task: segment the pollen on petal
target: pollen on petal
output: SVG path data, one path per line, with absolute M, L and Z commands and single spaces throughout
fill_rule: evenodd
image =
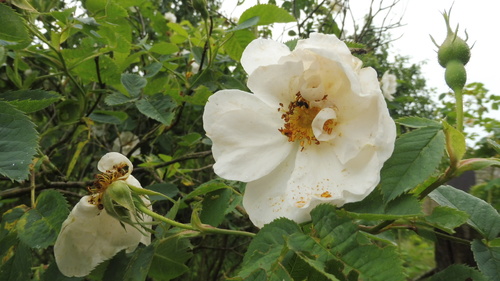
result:
M 330 192 L 328 191 L 326 191 L 324 192 L 320 195 L 322 198 L 331 198 L 332 196 Z

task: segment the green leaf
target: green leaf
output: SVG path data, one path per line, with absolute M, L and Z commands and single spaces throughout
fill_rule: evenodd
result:
M 335 281 L 339 280 L 333 275 L 327 272 L 327 263 L 328 261 L 336 258 L 329 250 L 318 243 L 311 237 L 300 233 L 293 233 L 287 240 L 287 245 L 289 246 L 290 250 L 294 251 L 297 255 L 311 267 L 317 271 L 323 276 L 327 278 L 327 280 L 331 280 Z
M 258 21 L 257 25 L 266 25 L 274 23 L 281 23 L 292 22 L 296 19 L 291 15 L 284 9 L 274 5 L 268 4 L 260 4 L 252 7 L 243 12 L 239 19 L 238 23 L 241 24 L 250 19 L 255 17 L 259 17 L 259 21 Z
M 224 49 L 229 56 L 234 60 L 239 61 L 244 50 L 250 42 L 255 39 L 255 36 L 250 30 L 244 29 L 236 31 L 228 36 L 230 36 L 224 45 Z
M 167 183 L 158 183 L 145 187 L 145 189 L 154 191 L 162 194 L 168 197 L 172 198 L 176 196 L 179 192 L 179 190 L 175 184 Z M 152 201 L 157 201 L 166 200 L 166 198 L 158 195 L 153 195 L 148 198 Z
M 139 75 L 135 74 L 132 74 L 126 73 L 121 75 L 121 82 L 123 86 L 124 86 L 131 97 L 137 97 L 140 95 L 141 89 L 143 89 L 147 84 L 147 80 Z
M 0 45 L 3 45 L 9 48 L 23 48 L 27 46 L 31 41 L 28 33 L 26 28 L 24 20 L 16 12 L 6 5 L 0 2 L 0 16 L 2 27 L 0 30 Z
M 145 67 L 144 69 L 146 73 L 144 76 L 145 78 L 149 78 L 154 76 L 163 68 L 163 64 L 159 62 L 154 62 Z
M 440 163 L 444 154 L 445 140 L 443 131 L 437 127 L 427 127 L 418 129 L 405 134 L 396 140 L 395 147 L 393 154 L 385 163 L 381 171 L 381 181 L 382 193 L 386 201 L 390 201 L 405 192 L 415 187 L 433 174 Z
M 12 0 L 11 3 L 21 9 L 28 11 L 32 13 L 37 13 L 36 9 L 31 6 L 31 4 L 26 0 Z
M 123 123 L 128 117 L 127 113 L 123 112 L 115 111 L 96 110 L 90 114 L 89 118 L 97 122 L 103 123 L 114 124 L 118 125 Z
M 51 91 L 37 90 L 20 90 L 16 91 L 10 91 L 0 94 L 0 100 L 3 100 L 13 105 L 18 109 L 28 113 L 34 112 L 42 109 L 48 106 L 61 99 L 60 95 L 56 93 Z
M 18 222 L 16 226 L 21 241 L 32 248 L 37 248 L 44 249 L 53 244 L 56 240 L 62 224 L 69 214 L 69 210 L 68 205 L 64 197 L 58 191 L 52 190 L 45 190 L 41 192 L 36 201 L 36 207 L 25 213 Z
M 339 216 L 334 206 L 327 204 L 322 204 L 313 209 L 311 212 L 312 223 L 314 228 L 313 233 L 315 233 L 322 246 L 329 249 L 331 253 L 339 259 L 345 266 L 344 274 L 351 269 L 357 271 L 360 275 L 360 279 L 365 280 L 395 281 L 406 280 L 403 271 L 402 262 L 393 246 L 380 247 L 366 242 L 360 243 L 358 226 L 348 217 Z
M 487 143 L 498 153 L 500 154 L 500 144 L 491 139 L 487 139 Z M 1 59 L 0 61 L 1 63 Z
M 149 246 L 136 250 L 130 261 L 125 269 L 124 278 L 121 280 L 128 281 L 141 281 L 146 280 L 147 275 L 152 262 L 153 257 L 155 250 L 154 245 L 149 245 Z
M 255 17 L 250 18 L 241 23 L 234 27 L 226 31 L 227 32 L 233 32 L 235 31 L 244 29 L 257 25 L 258 21 L 259 23 L 260 18 L 259 16 L 255 16 Z
M 207 194 L 206 195 L 202 202 L 202 210 L 200 214 L 200 218 L 203 223 L 211 225 L 215 227 L 219 226 L 225 218 L 226 211 L 230 205 L 230 199 L 232 194 L 232 190 L 228 189 L 218 189 L 220 190 L 213 191 Z
M 195 89 L 193 95 L 185 96 L 184 97 L 185 101 L 194 105 L 200 105 L 204 106 L 206 103 L 208 99 L 213 93 L 210 89 L 205 86 L 201 85 Z
M 138 110 L 147 117 L 151 118 L 160 122 L 166 126 L 170 126 L 173 122 L 176 115 L 175 113 L 177 105 L 173 99 L 169 96 L 158 94 L 151 97 L 146 97 L 137 101 L 135 104 Z
M 443 121 L 444 132 L 446 139 L 446 146 L 449 157 L 450 157 L 451 165 L 456 165 L 463 157 L 466 151 L 465 136 L 459 131 L 447 123 L 448 122 Z
M 424 118 L 411 116 L 413 117 L 405 117 L 395 120 L 396 123 L 403 125 L 407 127 L 413 128 L 434 127 L 440 128 L 442 127 L 441 123 L 440 123 L 436 121 Z
M 111 106 L 120 105 L 121 105 L 134 101 L 135 99 L 128 97 L 125 95 L 119 92 L 114 92 L 111 94 L 106 96 L 105 101 L 106 104 Z
M 472 243 L 471 247 L 474 255 L 474 257 L 481 272 L 485 275 L 491 280 L 496 281 L 500 280 L 500 247 L 489 247 L 479 240 L 475 239 Z
M 189 36 L 188 32 L 185 30 L 183 26 L 177 23 L 169 22 L 167 25 L 168 27 L 178 33 L 178 35 L 187 39 Z
M 455 233 L 454 229 L 459 226 L 465 223 L 469 217 L 467 213 L 450 207 L 444 206 L 436 206 L 433 210 L 431 215 L 425 217 L 425 221 L 426 221 L 432 225 L 451 234 Z
M 496 158 L 469 158 L 471 159 L 466 159 L 461 161 L 458 165 L 458 167 L 455 173 L 455 177 L 461 174 L 466 171 L 483 169 L 491 166 L 495 166 L 500 167 L 500 159 Z
M 179 49 L 177 45 L 172 43 L 164 42 L 158 42 L 160 43 L 156 43 L 148 50 L 151 52 L 157 53 L 158 54 L 165 55 L 175 53 L 179 51 Z
M 496 210 L 491 205 L 480 199 L 470 194 L 450 186 L 441 186 L 429 194 L 430 197 L 440 205 L 450 207 L 465 212 L 470 216 L 467 222 L 468 224 L 480 232 L 483 236 L 489 240 L 495 239 L 500 232 L 500 216 Z
M 12 249 L 13 255 L 7 260 L 3 260 L 0 269 L 0 280 L 17 281 L 22 281 L 31 280 L 31 274 L 32 276 L 31 267 L 31 252 L 28 246 L 20 242 Z
M 231 187 L 229 186 L 220 179 L 215 179 L 204 183 L 199 186 L 194 190 L 183 198 L 186 200 L 194 198 L 198 196 L 204 195 L 211 192 L 221 189 L 231 189 Z
M 20 181 L 24 180 L 28 177 L 29 171 L 29 167 L 36 152 L 38 136 L 33 124 L 25 114 L 6 102 L 0 101 L 0 152 L 0 174 L 1 174 L 13 180 Z
M 184 263 L 192 257 L 192 253 L 190 252 L 191 244 L 187 238 L 182 238 L 182 234 L 173 234 L 165 238 L 156 240 L 154 244 L 155 251 L 149 272 L 149 275 L 155 279 L 160 281 L 165 280 L 169 280 L 181 275 L 190 269 Z
M 264 274 L 280 264 L 280 257 L 286 248 L 284 239 L 294 233 L 300 232 L 299 226 L 294 222 L 285 218 L 280 218 L 264 226 L 254 238 L 250 244 L 244 258 L 241 270 L 237 276 L 245 279 L 257 270 L 264 270 Z
M 471 280 L 476 281 L 488 281 L 488 279 L 482 274 L 473 268 L 471 268 L 461 264 L 455 264 L 448 267 L 444 270 L 432 276 L 428 281 L 467 281 Z
M 419 216 L 423 214 L 421 208 L 420 202 L 416 198 L 411 195 L 402 195 L 387 203 L 383 199 L 380 189 L 377 188 L 369 194 L 366 198 L 359 202 L 345 204 L 343 208 L 349 212 L 351 217 L 355 217 L 360 219 L 373 220 L 378 220 L 382 219 L 387 220 Z
M 125 251 L 123 250 L 119 252 L 108 261 L 106 261 L 98 266 L 90 275 L 93 275 L 102 269 L 104 274 L 101 280 L 124 280 L 125 270 L 131 259 L 130 255 L 126 255 Z M 104 264 L 107 263 L 107 265 Z

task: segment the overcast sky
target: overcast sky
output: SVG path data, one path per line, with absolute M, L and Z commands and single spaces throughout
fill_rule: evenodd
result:
M 393 42 L 392 53 L 409 56 L 412 63 L 427 62 L 422 68 L 423 75 L 430 87 L 437 89 L 436 96 L 448 90 L 443 78 L 444 70 L 437 62 L 436 48 L 430 39 L 429 35 L 433 36 L 437 43 L 441 44 L 446 35 L 446 29 L 442 13 L 445 9 L 447 12 L 453 3 L 453 8 L 451 12 L 450 22 L 453 30 L 459 24 L 459 36 L 465 39 L 464 29 L 469 35 L 469 45 L 474 44 L 470 61 L 466 66 L 468 77 L 467 83 L 482 82 L 491 94 L 500 95 L 500 72 L 498 68 L 500 64 L 500 35 L 498 31 L 500 26 L 500 1 L 494 0 L 400 0 L 400 2 L 392 11 L 394 20 L 398 19 L 403 14 L 403 26 L 392 31 L 393 38 L 402 37 Z M 257 3 L 257 0 L 245 0 L 245 7 L 236 7 L 236 1 L 230 0 L 224 0 L 224 9 L 229 16 L 237 17 L 247 8 Z M 350 4 L 354 15 L 361 22 L 369 7 L 371 0 L 351 0 Z M 500 119 L 500 111 L 490 112 L 489 116 Z M 393 0 L 382 0 L 386 3 L 391 3 Z M 268 3 L 263 0 L 259 3 Z

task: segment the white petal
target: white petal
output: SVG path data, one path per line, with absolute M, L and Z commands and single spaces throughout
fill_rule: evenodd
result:
M 73 209 L 68 217 L 63 224 L 60 232 L 54 246 L 54 253 L 57 264 L 62 274 L 70 277 L 74 276 L 79 277 L 86 276 L 100 263 L 112 257 L 120 251 L 125 249 L 130 251 L 136 248 L 141 239 L 142 235 L 139 231 L 128 225 L 122 226 L 119 221 L 109 215 L 103 210 L 100 211 L 96 206 L 88 203 L 89 196 L 84 196 Z
M 285 217 L 300 223 L 310 219 L 309 210 L 297 208 L 285 201 L 286 197 L 287 183 L 294 168 L 295 157 L 293 153 L 270 174 L 253 182 L 249 182 L 246 187 L 243 199 L 243 205 L 253 224 L 258 227 L 262 227 L 266 224 L 280 217 Z
M 254 70 L 261 66 L 265 66 L 277 63 L 281 57 L 290 54 L 289 48 L 285 45 L 270 39 L 266 39 L 258 38 L 260 39 L 253 40 L 245 49 L 242 54 L 241 61 L 242 66 L 248 74 L 252 74 Z
M 99 160 L 97 167 L 98 165 L 98 170 L 102 172 L 111 171 L 115 170 L 115 166 L 122 164 L 126 164 L 128 167 L 128 171 L 126 175 L 123 177 L 130 175 L 133 169 L 133 165 L 129 159 L 127 157 L 120 153 L 116 152 L 110 152 L 106 154 Z
M 311 33 L 308 39 L 302 39 L 298 41 L 295 49 L 312 49 L 314 50 L 319 49 L 323 49 L 332 53 L 351 56 L 351 52 L 345 43 L 332 34 Z
M 327 121 L 330 120 L 335 121 L 336 117 L 336 112 L 331 108 L 323 108 L 315 117 L 311 124 L 314 135 L 318 141 L 329 141 L 336 137 L 336 134 L 332 133 L 329 133 L 324 130 L 324 126 Z
M 350 66 L 353 70 L 357 66 L 358 62 L 352 59 L 353 57 L 349 49 L 344 42 L 340 40 L 334 35 L 329 35 L 318 33 L 312 33 L 309 38 L 300 40 L 297 43 L 295 50 L 309 50 L 314 52 L 326 58 L 331 60 L 340 62 Z
M 302 62 L 295 62 L 289 61 L 282 64 L 263 66 L 260 67 L 249 76 L 247 84 L 250 90 L 260 99 L 265 102 L 271 107 L 276 109 L 280 108 L 280 103 L 283 104 L 285 109 L 286 109 L 289 103 L 295 99 L 296 95 L 299 91 L 301 82 L 300 78 L 303 73 L 303 67 Z
M 216 174 L 227 179 L 248 182 L 259 178 L 271 172 L 289 153 L 293 144 L 288 142 L 287 138 L 277 130 L 284 125 L 277 110 L 269 107 L 255 96 L 248 93 L 236 90 L 224 90 L 216 93 L 210 97 L 205 107 L 203 118 L 204 128 L 208 137 L 212 140 L 212 152 L 216 161 L 214 168 Z
M 379 158 L 375 147 L 369 145 L 365 146 L 359 154 L 344 165 L 336 157 L 334 144 L 329 143 L 320 143 L 322 144 L 306 147 L 304 150 L 297 153 L 295 168 L 288 183 L 287 197 L 286 200 L 298 208 L 311 209 L 323 202 L 328 202 L 339 207 L 348 202 L 353 202 L 361 200 L 365 197 L 375 188 L 379 181 L 379 173 L 383 163 Z
M 345 163 L 357 155 L 366 144 L 370 144 L 382 148 L 390 148 L 391 154 L 393 148 L 396 132 L 394 122 L 390 116 L 385 101 L 380 93 L 374 96 L 367 96 L 355 103 L 345 104 L 337 109 L 338 123 L 334 131 L 338 133 L 338 137 L 334 140 L 336 147 L 337 155 L 342 163 Z

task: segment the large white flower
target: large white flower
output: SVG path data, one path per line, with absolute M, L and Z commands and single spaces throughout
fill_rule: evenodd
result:
M 313 34 L 309 39 L 299 40 L 293 53 L 287 46 L 271 40 L 257 39 L 250 43 L 243 53 L 241 62 L 248 75 L 248 87 L 254 94 L 236 90 L 222 90 L 209 97 L 203 117 L 206 134 L 213 142 L 212 150 L 215 161 L 214 170 L 220 176 L 227 179 L 248 182 L 244 195 L 243 204 L 254 224 L 260 227 L 278 217 L 286 217 L 299 222 L 308 221 L 310 209 L 323 202 L 328 202 L 337 206 L 361 200 L 369 194 L 379 182 L 381 166 L 392 154 L 396 134 L 394 122 L 389 115 L 374 68 L 363 68 L 360 60 L 352 56 L 347 46 L 333 35 Z
M 123 224 L 106 212 L 93 195 L 83 196 L 75 206 L 63 224 L 54 247 L 55 260 L 61 273 L 70 277 L 74 276 L 79 277 L 88 275 L 98 264 L 113 257 L 117 253 L 122 250 L 129 252 L 134 251 L 140 242 L 146 245 L 150 245 L 151 239 L 149 234 L 145 235 L 135 228 L 127 224 Z M 133 166 L 129 159 L 119 153 L 113 152 L 105 154 L 98 163 L 98 170 L 107 175 L 104 179 L 123 180 L 130 185 L 141 187 L 139 181 L 131 175 Z M 145 216 L 144 221 L 151 221 L 150 216 Z M 149 205 L 149 200 L 143 198 L 144 202 Z
M 394 99 L 393 95 L 396 93 L 397 89 L 397 77 L 393 74 L 389 73 L 389 71 L 386 71 L 383 75 L 380 82 L 381 86 L 382 92 L 385 98 L 390 101 L 394 100 Z

